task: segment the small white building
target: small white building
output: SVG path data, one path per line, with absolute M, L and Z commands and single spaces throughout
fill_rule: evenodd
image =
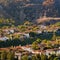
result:
M 42 33 L 42 31 L 38 30 L 40 31 L 37 31 L 38 34 Z
M 56 50 L 56 55 L 59 55 L 60 54 L 60 50 L 58 50 L 57 52 Z
M 14 30 L 9 30 L 10 33 L 14 33 Z
M 21 60 L 21 55 L 23 55 L 19 52 L 20 53 L 15 52 L 15 58 L 19 57 L 18 58 L 18 60 Z
M 9 38 L 5 36 L 6 37 L 0 37 L 0 40 L 5 41 L 9 39 Z
M 29 34 L 28 32 L 28 34 L 24 34 L 25 37 L 29 38 L 30 37 Z
M 42 29 L 46 29 L 46 26 L 44 25 L 40 25 L 41 30 Z
M 55 51 L 51 50 L 46 50 L 46 55 L 49 56 L 49 54 L 55 54 Z

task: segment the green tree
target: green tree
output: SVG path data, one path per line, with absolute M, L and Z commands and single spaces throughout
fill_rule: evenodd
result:
M 54 30 L 52 40 L 56 40 L 56 34 Z
M 47 56 L 42 54 L 41 55 L 41 60 L 48 60 Z
M 55 57 L 54 60 L 59 60 L 58 57 Z
M 47 47 L 53 48 L 50 46 L 52 46 L 50 41 L 47 41 Z
M 35 37 L 36 35 L 36 33 L 32 32 L 29 33 L 30 37 Z
M 32 56 L 32 60 L 37 60 L 35 56 Z
M 25 21 L 24 25 L 28 26 L 31 25 L 31 22 L 27 21 Z
M 56 56 L 57 55 L 50 55 L 49 58 L 49 60 L 53 60 Z
M 43 44 L 48 42 L 46 41 L 48 40 L 43 40 L 42 42 Z
M 22 56 L 21 60 L 28 60 L 28 56 L 27 55 L 23 55 L 25 56 Z
M 41 40 L 38 38 L 36 41 L 39 43 L 41 43 Z
M 14 60 L 14 53 L 9 51 L 7 55 L 7 60 Z
M 36 57 L 37 60 L 41 60 L 40 54 L 37 54 Z
M 1 56 L 1 60 L 6 60 L 6 55 L 7 55 L 5 51 L 2 51 Z
M 36 41 L 32 43 L 32 48 L 35 50 L 39 49 L 38 42 L 36 42 Z

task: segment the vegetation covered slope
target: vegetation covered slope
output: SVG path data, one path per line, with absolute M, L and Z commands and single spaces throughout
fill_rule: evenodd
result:
M 60 12 L 60 1 L 58 0 L 0 0 L 0 17 L 9 18 L 16 20 L 14 21 L 21 23 L 19 22 L 24 22 L 25 20 L 34 21 L 38 19 L 39 17 L 43 16 L 46 11 L 47 15 L 46 13 L 47 16 L 59 17 L 60 16 L 59 12 L 60 14 L 59 10 Z

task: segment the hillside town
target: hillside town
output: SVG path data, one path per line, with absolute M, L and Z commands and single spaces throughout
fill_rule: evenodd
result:
M 60 0 L 0 0 L 0 60 L 60 60 Z
M 47 56 L 47 58 L 48 60 L 51 58 L 48 58 L 52 55 L 55 56 L 53 59 L 56 57 L 58 58 L 56 59 L 60 59 L 59 57 L 60 55 L 60 27 L 59 23 L 57 23 L 53 25 L 48 25 L 50 26 L 40 24 L 38 25 L 31 24 L 30 22 L 25 22 L 24 25 L 16 26 L 18 27 L 12 26 L 13 27 L 6 26 L 0 29 L 0 33 L 1 31 L 0 36 L 0 60 L 8 60 L 6 59 L 15 60 L 24 60 L 25 58 L 29 58 L 25 60 L 30 60 L 28 59 L 32 60 L 35 59 L 33 60 L 37 59 L 36 60 L 38 59 L 34 58 L 36 54 L 37 55 L 41 56 L 40 57 L 40 59 L 37 60 L 43 60 L 42 59 L 41 55 L 45 56 L 44 60 Z M 9 59 L 8 56 L 11 57 Z M 5 56 L 3 55 L 8 54 Z M 37 56 L 35 57 L 39 58 Z M 9 55 L 11 54 L 11 56 L 10 56 Z

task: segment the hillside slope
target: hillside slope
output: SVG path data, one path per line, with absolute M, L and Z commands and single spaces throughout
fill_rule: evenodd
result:
M 36 20 L 43 16 L 44 16 L 45 11 L 46 12 L 46 16 L 51 17 L 60 17 L 60 1 L 58 0 L 0 0 L 0 17 L 9 18 L 14 19 L 17 23 L 21 23 L 27 20 L 34 22 Z

